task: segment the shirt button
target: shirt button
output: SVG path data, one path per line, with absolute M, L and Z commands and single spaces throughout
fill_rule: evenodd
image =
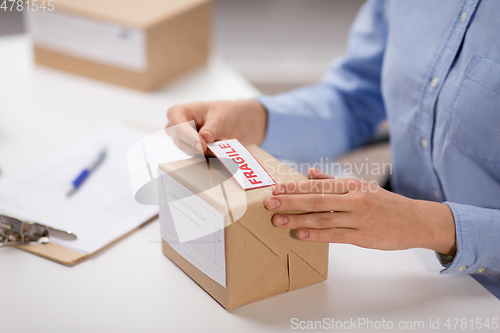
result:
M 481 274 L 485 272 L 485 268 L 481 268 L 476 271 L 477 274 Z
M 462 13 L 460 18 L 461 22 L 465 22 L 465 21 L 467 17 L 467 13 L 465 12 Z
M 458 268 L 457 267 L 457 271 L 461 272 L 466 270 L 467 268 L 467 266 L 463 265 L 465 266 L 462 266 Z
M 427 141 L 424 137 L 421 142 L 421 144 L 423 148 L 423 149 L 427 149 L 428 143 L 427 145 Z
M 434 189 L 433 194 L 436 200 L 439 200 L 440 199 L 440 195 L 438 191 L 436 189 L 435 191 Z
M 436 78 L 434 78 L 432 79 L 430 84 L 432 88 L 435 88 L 436 87 L 438 83 L 438 79 Z

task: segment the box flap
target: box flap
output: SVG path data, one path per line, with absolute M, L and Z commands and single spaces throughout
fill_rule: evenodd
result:
M 271 251 L 268 247 L 252 234 L 241 223 L 235 223 L 226 228 L 226 247 L 227 283 L 229 294 L 229 302 L 226 307 L 230 309 L 270 296 L 286 292 L 288 289 L 288 274 L 286 257 L 280 257 Z
M 324 276 L 317 270 L 311 265 L 305 261 L 300 257 L 292 251 L 288 255 L 289 288 L 288 291 L 297 289 L 316 283 L 326 280 L 326 276 Z
M 274 213 L 267 210 L 264 205 L 265 200 L 271 195 L 271 187 L 243 191 L 230 175 L 222 164 L 215 159 L 211 159 L 211 177 L 219 183 L 225 179 L 224 187 L 232 220 L 240 223 L 272 251 L 280 257 L 285 257 L 292 251 L 315 270 L 326 280 L 328 272 L 328 243 L 313 243 L 300 240 L 293 236 L 293 231 L 277 228 L 272 225 L 271 219 Z M 269 172 L 276 182 L 295 181 L 307 180 L 307 178 L 256 146 L 248 146 L 249 151 L 257 158 L 264 168 Z
M 252 207 L 252 218 L 243 218 L 239 221 L 250 231 L 271 249 L 280 256 L 285 256 L 292 251 L 310 265 L 326 280 L 328 271 L 328 243 L 316 243 L 303 241 L 296 238 L 293 231 L 286 229 L 277 228 L 272 225 L 271 219 L 274 213 L 267 210 L 264 205 L 265 200 L 271 195 L 271 188 L 264 188 L 247 191 L 247 205 Z M 307 178 L 285 165 L 280 161 L 256 146 L 250 146 L 249 149 L 278 183 L 288 181 L 298 181 L 307 180 Z M 262 207 L 259 209 L 254 209 L 257 207 Z

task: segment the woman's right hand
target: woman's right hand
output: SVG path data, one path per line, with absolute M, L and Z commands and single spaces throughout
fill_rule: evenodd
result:
M 179 148 L 185 152 L 192 155 L 202 152 L 206 152 L 207 148 L 207 143 L 211 143 L 218 140 L 235 138 L 239 140 L 244 144 L 260 144 L 264 139 L 266 133 L 267 123 L 267 112 L 263 106 L 258 102 L 254 100 L 239 100 L 233 101 L 198 102 L 176 105 L 170 108 L 167 112 L 168 123 L 167 126 L 167 131 Z M 198 131 L 188 125 L 188 121 L 193 121 Z

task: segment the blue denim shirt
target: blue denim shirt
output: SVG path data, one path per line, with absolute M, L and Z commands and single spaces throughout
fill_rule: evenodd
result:
M 264 96 L 258 99 L 269 112 L 267 135 L 261 147 L 279 157 L 312 160 L 322 157 L 331 157 L 360 146 L 374 135 L 378 124 L 385 118 L 389 119 L 393 162 L 392 184 L 396 192 L 411 198 L 446 202 L 454 213 L 458 251 L 455 257 L 443 262 L 445 274 L 478 274 L 491 278 L 488 282 L 500 293 L 500 194 L 500 0 L 419 0 L 411 1 L 389 0 L 369 0 L 361 9 L 351 29 L 347 54 L 335 62 L 319 84 L 298 89 L 291 92 L 271 97 Z

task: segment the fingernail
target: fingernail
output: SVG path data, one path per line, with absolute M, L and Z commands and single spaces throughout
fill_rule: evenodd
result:
M 280 206 L 280 202 L 279 200 L 275 198 L 270 198 L 272 199 L 268 200 L 267 208 L 270 209 L 275 209 L 279 207 Z
M 286 192 L 284 187 L 280 185 L 275 185 L 277 186 L 274 186 L 272 193 L 275 194 L 285 194 L 285 192 Z
M 211 132 L 207 131 L 205 131 L 207 139 L 207 141 L 208 141 L 212 142 L 213 140 L 213 136 Z
M 203 153 L 203 151 L 202 146 L 200 142 L 196 142 L 195 144 L 195 148 L 202 153 Z
M 310 234 L 308 230 L 298 230 L 297 233 L 299 238 L 301 238 L 301 239 L 309 237 L 309 233 Z
M 275 215 L 274 219 L 273 219 L 276 225 L 283 226 L 287 224 L 288 222 L 288 217 L 284 215 Z

